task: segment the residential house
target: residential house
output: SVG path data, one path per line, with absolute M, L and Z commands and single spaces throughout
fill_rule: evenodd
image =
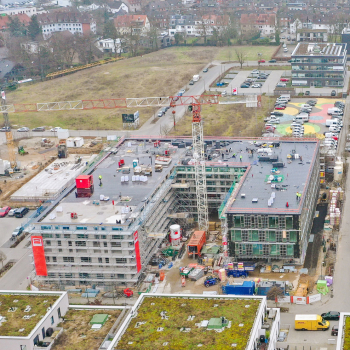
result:
M 25 14 L 30 17 L 37 14 L 37 8 L 33 6 L 29 6 L 27 7 L 16 7 L 6 8 L 0 9 L 0 15 L 6 15 L 11 16 L 21 14 Z
M 169 14 L 170 6 L 168 2 L 162 1 L 156 0 L 158 1 L 153 1 L 147 4 L 144 9 L 144 12 L 148 17 L 153 26 L 158 28 L 161 29 L 168 29 L 169 25 Z
M 118 37 L 115 41 L 112 39 L 102 39 L 97 41 L 96 43 L 96 47 L 101 51 L 105 53 L 109 53 L 110 52 L 115 53 L 116 51 L 119 55 L 122 51 L 121 46 L 121 41 Z
M 115 27 L 119 29 L 119 31 L 123 34 L 128 34 L 132 31 L 134 33 L 143 34 L 147 33 L 150 29 L 151 27 L 147 15 L 132 15 L 128 14 L 126 15 L 118 16 L 114 18 L 114 23 Z
M 86 13 L 72 12 L 54 12 L 52 13 L 38 14 L 38 20 L 42 28 L 42 33 L 45 40 L 49 38 L 55 32 L 69 31 L 73 34 L 78 33 L 83 34 L 87 34 L 91 32 L 96 34 L 96 23 L 92 16 Z
M 197 27 L 196 22 L 194 16 L 190 14 L 191 15 L 173 15 L 170 17 L 169 24 L 169 36 L 173 36 L 178 33 L 184 35 L 192 36 L 197 34 L 196 30 Z
M 249 13 L 245 13 L 241 15 L 240 23 L 241 25 L 241 33 L 244 34 L 256 31 L 260 31 L 261 35 L 265 36 L 274 35 L 276 30 L 276 14 L 263 14 Z
M 227 15 L 203 15 L 201 21 L 195 21 L 197 30 L 196 33 L 201 35 L 203 34 L 204 26 L 206 31 L 205 35 L 212 35 L 214 31 L 214 30 L 221 31 L 225 28 L 227 28 L 230 24 L 230 17 Z
M 124 2 L 120 1 L 113 1 L 115 2 L 111 2 L 108 6 L 108 11 L 114 14 L 118 13 L 122 11 L 124 11 L 124 13 L 128 13 L 129 12 L 129 8 L 128 7 Z
M 289 11 L 290 10 L 302 11 L 307 9 L 307 7 L 306 3 L 302 2 L 290 2 L 292 3 L 287 3 L 287 7 Z
M 125 0 L 125 2 L 128 6 L 129 7 L 129 11 L 130 13 L 134 13 L 140 11 L 141 11 L 142 5 L 142 4 L 141 0 Z

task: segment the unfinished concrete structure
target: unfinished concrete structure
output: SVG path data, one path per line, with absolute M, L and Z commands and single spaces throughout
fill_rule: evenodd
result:
M 191 140 L 187 138 L 175 139 L 166 138 L 162 140 L 134 139 L 122 140 L 113 148 L 109 150 L 93 172 L 95 191 L 91 198 L 76 198 L 74 190 L 58 203 L 53 203 L 50 214 L 32 226 L 31 234 L 43 237 L 47 269 L 47 275 L 37 277 L 43 282 L 56 284 L 61 287 L 65 285 L 103 285 L 108 289 L 120 285 L 129 285 L 137 282 L 145 268 L 165 237 L 171 224 L 178 223 L 185 226 L 196 220 L 197 209 L 194 171 L 191 158 Z M 302 264 L 304 258 L 319 188 L 318 141 L 305 139 L 301 141 L 287 140 L 267 143 L 254 140 L 225 139 L 206 139 L 206 171 L 209 214 L 219 216 L 223 225 L 225 253 L 235 257 L 257 259 L 264 258 L 289 259 L 294 258 Z M 268 177 L 276 164 L 283 180 L 276 180 L 281 188 L 272 189 Z M 272 191 L 277 192 L 275 202 L 269 207 L 268 202 Z M 296 190 L 302 193 L 301 201 L 296 200 Z M 266 227 L 275 217 L 275 227 Z M 101 186 L 98 185 L 98 177 L 102 175 Z M 252 197 L 259 197 L 258 202 L 252 202 Z M 295 157 L 302 154 L 302 160 Z M 255 244 L 260 244 L 257 252 Z M 243 199 L 244 192 L 247 198 Z

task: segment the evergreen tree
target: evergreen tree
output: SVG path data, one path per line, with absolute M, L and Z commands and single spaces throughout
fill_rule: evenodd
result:
M 11 35 L 17 37 L 25 35 L 26 30 L 25 29 L 23 25 L 20 21 L 18 17 L 13 17 L 9 16 L 9 21 L 8 28 Z
M 31 18 L 31 20 L 28 26 L 28 35 L 32 38 L 30 39 L 34 40 L 36 39 L 38 35 L 42 33 L 41 27 L 40 26 L 36 15 L 33 15 Z

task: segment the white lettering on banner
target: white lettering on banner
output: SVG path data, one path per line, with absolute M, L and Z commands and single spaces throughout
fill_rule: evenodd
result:
M 321 294 L 317 294 L 315 295 L 309 296 L 309 303 L 314 303 L 312 302 L 320 301 L 321 299 Z

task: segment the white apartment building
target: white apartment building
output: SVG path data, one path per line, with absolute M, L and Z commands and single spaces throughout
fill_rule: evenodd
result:
M 115 43 L 113 39 L 102 39 L 97 41 L 96 46 L 100 51 L 105 52 L 110 52 L 114 53 L 117 52 L 118 54 L 121 53 L 121 41 L 118 37 L 115 41 Z
M 37 10 L 36 7 L 15 7 L 17 8 L 1 9 L 0 10 L 0 15 L 7 14 L 5 15 L 11 16 L 21 14 L 25 14 L 29 16 L 30 17 L 37 14 Z

